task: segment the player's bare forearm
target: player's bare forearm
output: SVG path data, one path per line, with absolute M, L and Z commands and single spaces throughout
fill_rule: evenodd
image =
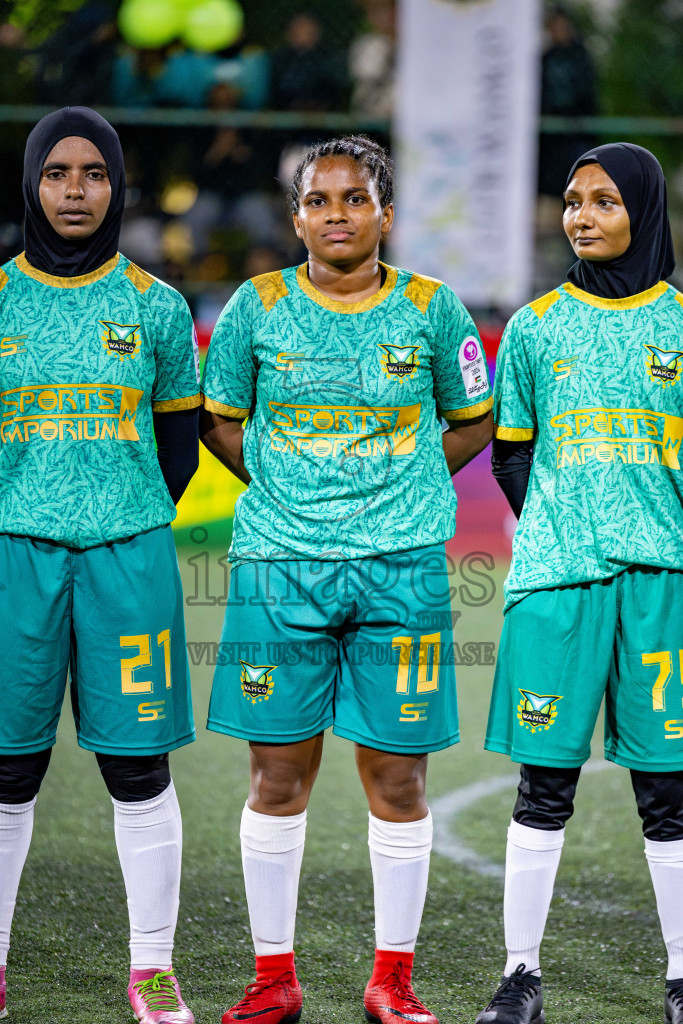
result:
M 251 478 L 244 464 L 243 451 L 243 437 L 242 420 L 229 418 L 203 408 L 200 411 L 199 434 L 202 442 L 214 456 L 240 480 L 246 484 L 250 484 Z
M 444 452 L 450 473 L 454 475 L 486 447 L 490 443 L 493 433 L 493 420 L 492 413 L 490 412 L 482 416 L 467 420 L 450 423 L 448 428 L 442 435 Z

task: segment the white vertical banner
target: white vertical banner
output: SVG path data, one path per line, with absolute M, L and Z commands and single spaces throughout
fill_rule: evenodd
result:
M 397 179 L 396 223 L 391 256 L 398 265 L 446 281 L 467 305 L 517 307 L 530 299 L 535 194 L 541 18 L 540 0 L 400 0 L 398 69 L 394 132 Z

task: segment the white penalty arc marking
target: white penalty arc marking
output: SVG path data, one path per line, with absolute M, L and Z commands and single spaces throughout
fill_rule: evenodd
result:
M 492 777 L 455 790 L 443 796 L 430 801 L 434 827 L 433 842 L 433 850 L 457 864 L 470 869 L 483 876 L 503 879 L 505 874 L 504 864 L 490 859 L 469 848 L 457 834 L 457 816 L 479 801 L 504 790 L 511 790 L 511 810 L 514 792 L 519 782 L 519 773 L 509 773 L 504 775 Z M 614 767 L 610 762 L 595 759 L 588 762 L 582 767 L 582 774 L 595 772 Z

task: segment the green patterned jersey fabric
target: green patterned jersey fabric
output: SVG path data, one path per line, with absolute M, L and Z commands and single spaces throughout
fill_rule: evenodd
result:
M 2 405 L 0 432 L 0 532 L 48 539 L 75 548 L 85 548 L 133 535 L 171 522 L 176 511 L 161 474 L 154 442 L 152 410 L 168 411 L 200 405 L 196 343 L 189 307 L 177 292 L 136 267 L 120 254 L 92 273 L 72 278 L 54 277 L 34 269 L 22 254 L 0 269 L 0 398 Z
M 662 281 L 650 290 L 624 299 L 604 300 L 567 284 L 517 311 L 507 326 L 497 361 L 494 408 L 496 437 L 506 440 L 533 439 L 533 461 L 526 499 L 513 542 L 513 558 L 506 586 L 506 608 L 532 591 L 608 578 L 632 564 L 683 570 L 683 481 L 681 467 L 683 432 L 683 296 Z
M 439 412 L 448 419 L 463 420 L 486 413 L 492 404 L 483 349 L 470 316 L 455 295 L 440 282 L 387 266 L 383 288 L 369 299 L 351 305 L 327 298 L 309 282 L 306 265 L 251 279 L 239 288 L 217 322 L 208 353 L 202 387 L 206 408 L 226 416 L 249 417 L 244 436 L 244 460 L 252 481 L 238 500 L 230 556 L 233 561 L 256 559 L 349 559 L 437 544 L 451 537 L 455 529 L 456 500 L 442 448 Z

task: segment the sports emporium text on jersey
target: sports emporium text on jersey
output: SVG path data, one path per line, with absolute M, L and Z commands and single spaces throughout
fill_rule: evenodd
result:
M 650 410 L 632 409 L 589 408 L 571 411 L 552 417 L 549 423 L 559 432 L 555 439 L 558 445 L 557 454 L 557 468 L 584 464 L 588 461 L 632 463 L 642 464 L 657 463 L 672 469 L 680 469 L 679 455 L 683 434 L 683 418 Z
M 3 443 L 28 443 L 34 436 L 46 441 L 66 440 L 103 440 L 107 439 L 137 441 L 139 436 L 135 426 L 137 407 L 143 394 L 141 390 L 120 385 L 73 384 L 52 387 L 26 386 L 5 391 L 0 394 L 2 405 L 2 422 L 0 426 L 0 436 Z
M 299 405 L 270 401 L 268 405 L 271 412 L 271 447 L 277 451 L 312 455 L 319 458 L 332 457 L 342 454 L 362 456 L 406 455 L 415 450 L 415 436 L 420 424 L 421 402 L 408 406 L 372 408 L 366 405 L 346 406 L 312 405 Z

